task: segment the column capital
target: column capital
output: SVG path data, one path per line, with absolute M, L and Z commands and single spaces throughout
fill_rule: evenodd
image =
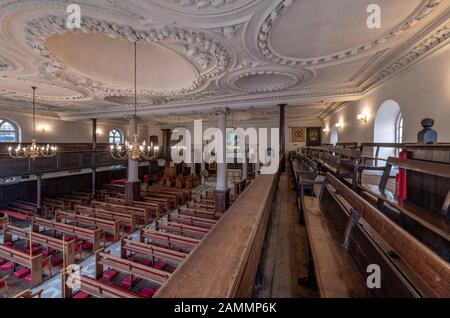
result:
M 229 108 L 227 107 L 219 107 L 221 108 L 216 108 L 215 111 L 216 115 L 222 114 L 225 115 L 225 116 L 230 114 L 231 113 Z

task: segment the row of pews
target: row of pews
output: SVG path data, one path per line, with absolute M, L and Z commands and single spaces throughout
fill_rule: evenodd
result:
M 290 155 L 290 168 L 295 181 L 301 222 L 306 225 L 309 251 L 309 269 L 307 277 L 302 278 L 301 283 L 317 285 L 321 297 L 450 297 L 450 147 L 413 146 L 369 144 L 377 149 L 375 155 L 365 155 L 360 148 L 351 146 L 345 147 L 326 146 L 305 148 Z M 403 156 L 384 158 L 377 158 L 378 151 L 383 145 L 402 150 Z M 370 275 L 380 271 L 379 279 Z M 367 282 L 373 278 L 375 282 L 373 286 Z M 404 191 L 399 191 L 400 186 L 404 187 Z
M 214 226 L 220 217 L 215 212 L 214 193 L 207 193 L 192 200 L 191 193 L 180 189 L 155 186 L 146 188 L 146 194 L 159 194 L 155 197 L 175 200 L 177 206 L 166 214 L 158 217 L 153 224 L 139 227 L 137 239 L 127 235 L 120 237 L 120 251 L 116 256 L 102 248 L 95 252 L 95 277 L 81 276 L 79 289 L 73 289 L 63 285 L 63 298 L 88 298 L 92 297 L 101 298 L 149 298 L 157 294 L 158 290 L 168 282 L 175 271 L 189 256 L 192 251 Z M 202 204 L 201 208 L 193 208 L 193 204 Z M 106 201 L 113 194 L 109 193 L 104 197 Z M 63 279 L 67 279 L 67 274 L 64 274 Z M 192 206 L 188 211 L 186 206 Z M 185 206 L 178 206 L 183 203 Z

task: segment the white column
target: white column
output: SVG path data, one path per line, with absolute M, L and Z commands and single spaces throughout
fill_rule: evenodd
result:
M 191 165 L 190 163 L 191 171 L 191 175 L 195 175 L 195 159 L 194 144 L 191 144 Z
M 247 179 L 248 177 L 248 169 L 247 154 L 248 153 L 244 152 L 243 157 L 243 161 L 242 166 L 243 164 L 242 175 L 242 179 Z
M 223 154 L 222 163 L 217 163 L 217 179 L 216 190 L 223 191 L 227 190 L 228 186 L 227 174 L 226 153 L 226 110 L 221 110 L 217 112 L 218 122 L 218 128 L 222 133 L 222 146 Z
M 138 166 L 139 162 L 131 159 L 130 157 L 128 160 L 128 182 L 134 182 L 139 181 L 138 174 Z M 128 138 L 129 143 L 133 143 L 133 136 L 138 133 L 137 132 L 137 124 L 135 119 L 134 118 L 129 121 L 129 140 Z

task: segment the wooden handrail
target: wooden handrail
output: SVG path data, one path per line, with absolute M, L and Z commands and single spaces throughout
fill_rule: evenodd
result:
M 278 178 L 278 173 L 273 175 L 259 175 L 246 190 L 223 215 L 217 223 L 193 250 L 191 254 L 177 270 L 170 279 L 158 292 L 155 297 L 169 298 L 176 297 L 216 297 L 220 298 L 233 297 L 251 297 L 253 288 L 269 217 Z

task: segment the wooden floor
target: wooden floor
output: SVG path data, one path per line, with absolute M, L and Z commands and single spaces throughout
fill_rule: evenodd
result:
M 266 242 L 265 250 L 262 257 L 263 271 L 262 285 L 256 291 L 255 296 L 259 298 L 270 297 L 292 298 L 311 297 L 318 297 L 318 293 L 304 287 L 297 282 L 299 278 L 306 276 L 306 257 L 305 242 L 306 229 L 304 225 L 300 225 L 298 221 L 298 211 L 295 194 L 292 188 L 291 176 L 285 173 L 280 176 L 279 187 L 273 209 Z

